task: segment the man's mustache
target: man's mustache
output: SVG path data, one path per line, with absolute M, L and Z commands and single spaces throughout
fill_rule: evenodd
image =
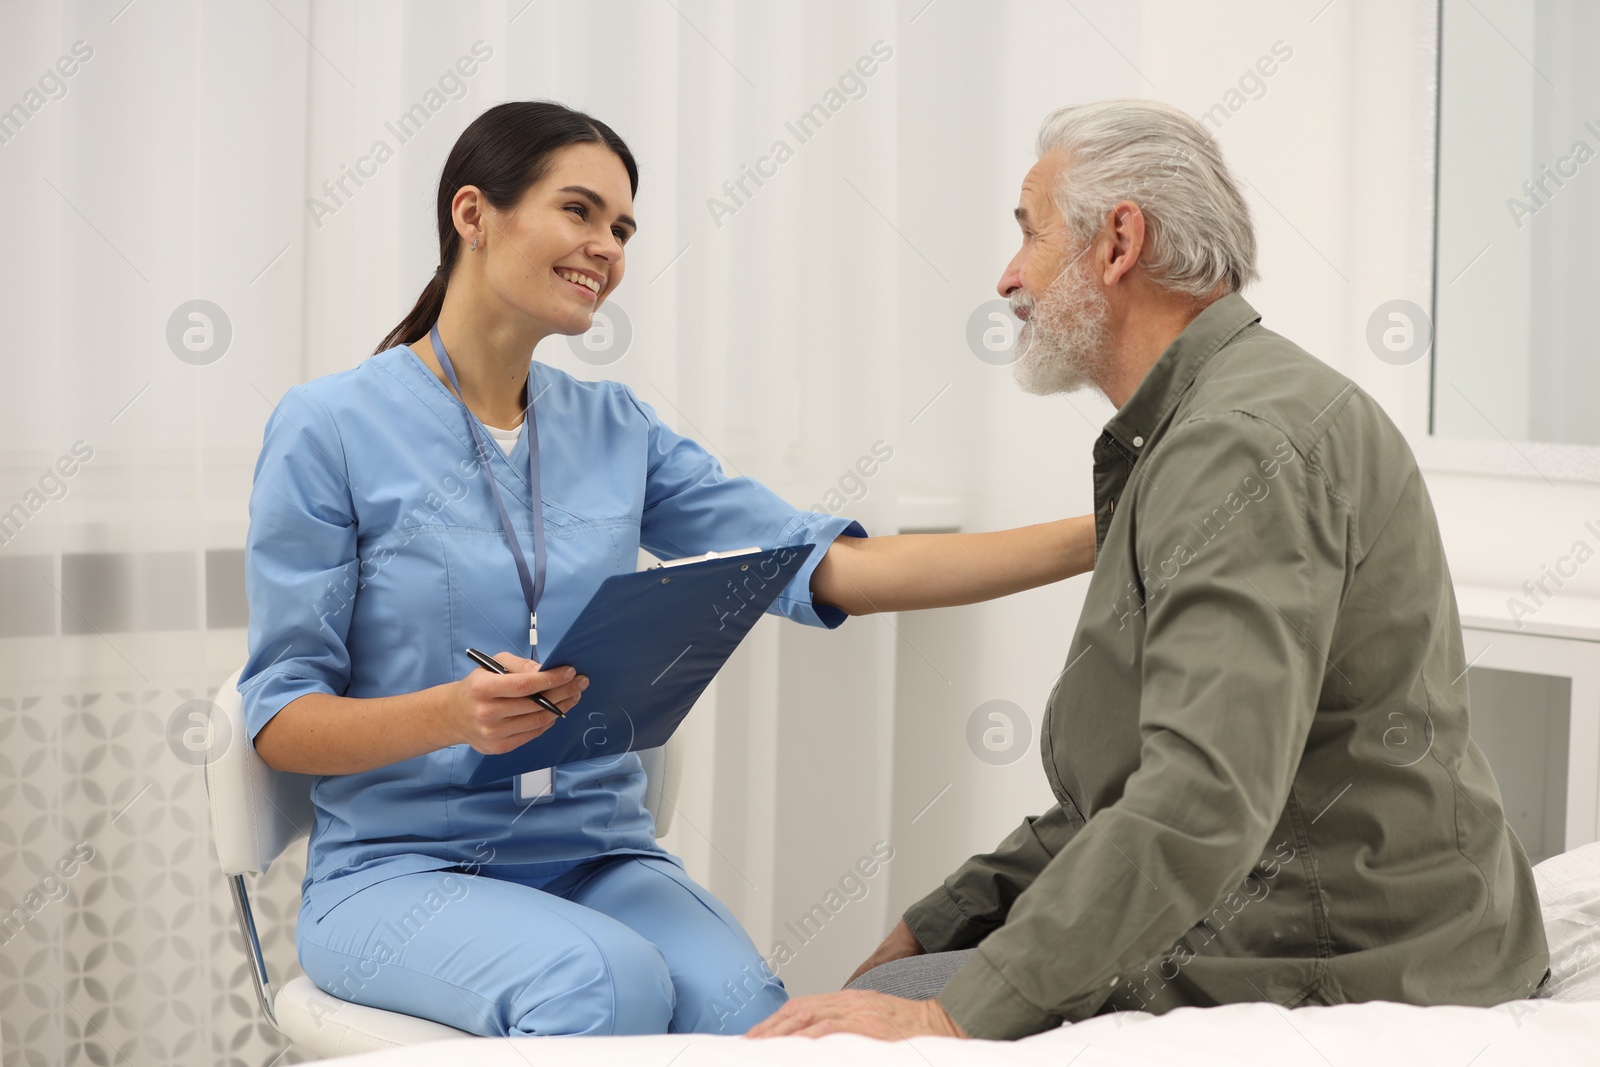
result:
M 1035 299 L 1023 290 L 1019 289 L 1009 297 L 1011 311 L 1016 317 L 1025 321 L 1030 320 L 1035 307 Z M 1091 243 L 1085 243 L 1083 248 L 1061 269 L 1051 283 L 1052 287 L 1069 270 L 1073 269 L 1076 265 L 1093 247 Z

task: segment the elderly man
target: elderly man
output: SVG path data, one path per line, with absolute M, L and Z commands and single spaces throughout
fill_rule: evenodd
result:
M 1489 1005 L 1532 994 L 1547 974 L 1547 950 L 1528 859 L 1506 824 L 1494 775 L 1468 734 L 1466 667 L 1451 582 L 1430 498 L 1407 443 L 1376 403 L 1348 380 L 1262 325 L 1239 291 L 1257 275 L 1250 212 L 1214 141 L 1187 115 L 1154 102 L 1113 101 L 1062 109 L 1045 120 L 1016 213 L 1024 242 L 998 284 L 1024 322 L 1016 373 L 1024 388 L 1043 395 L 1094 386 L 1118 407 L 1093 449 L 1098 555 L 1082 615 L 1047 707 L 1040 749 L 1057 804 L 963 865 L 911 909 L 859 971 L 850 992 L 792 1000 L 751 1036 L 852 1031 L 888 1038 L 925 1034 L 1014 1039 L 1104 1012 L 1265 1000 L 1288 1006 L 1380 999 L 1419 1004 Z

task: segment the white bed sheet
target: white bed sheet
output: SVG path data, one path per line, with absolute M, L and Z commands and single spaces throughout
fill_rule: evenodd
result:
M 1600 1064 L 1600 1003 L 1536 1000 L 1490 1008 L 1420 1007 L 1381 1002 L 1288 1010 L 1262 1003 L 1179 1009 L 1160 1017 L 1136 1013 L 1097 1018 L 1016 1042 L 963 1041 L 928 1038 L 889 1044 L 847 1034 L 818 1039 L 784 1038 L 761 1041 L 704 1035 L 603 1038 L 474 1039 L 433 1043 L 329 1061 L 365 1067 L 416 1067 L 461 1063 L 494 1067 L 719 1067 L 752 1064 L 799 1067 L 1127 1067 L 1178 1063 L 1190 1067 L 1237 1067 L 1242 1063 L 1306 1064 L 1339 1067 L 1543 1067 Z
M 1425 1007 L 1379 1002 L 1288 1010 L 1266 1003 L 1179 1009 L 1159 1017 L 1137 1012 L 1100 1017 L 1012 1043 L 923 1038 L 892 1044 L 844 1034 L 820 1039 L 784 1038 L 761 1041 L 705 1035 L 608 1038 L 469 1039 L 434 1043 L 331 1060 L 366 1067 L 416 1067 L 459 1063 L 512 1067 L 718 1067 L 749 1064 L 801 1067 L 1122 1067 L 1175 1064 L 1191 1067 L 1235 1067 L 1243 1063 L 1362 1067 L 1600 1067 L 1600 998 L 1600 933 L 1600 842 L 1551 858 L 1535 868 L 1555 979 L 1548 999 L 1518 1001 L 1492 1008 Z

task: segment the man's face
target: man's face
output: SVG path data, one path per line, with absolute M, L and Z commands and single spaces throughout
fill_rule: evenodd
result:
M 1022 232 L 1022 247 L 1009 263 L 997 287 L 1000 295 L 1009 299 L 1014 313 L 1024 322 L 1017 342 L 1021 353 L 1012 369 L 1017 382 L 1029 393 L 1046 394 L 1070 392 L 1094 384 L 1110 356 L 1109 305 L 1100 282 L 1092 273 L 1094 241 L 1075 242 L 1052 196 L 1064 161 L 1057 152 L 1041 156 L 1025 177 L 1015 215 Z

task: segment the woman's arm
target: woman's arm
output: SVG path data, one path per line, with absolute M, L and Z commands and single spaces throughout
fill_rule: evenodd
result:
M 457 681 L 406 694 L 379 698 L 346 698 L 323 693 L 306 694 L 288 703 L 258 731 L 253 744 L 267 765 L 279 771 L 322 775 L 353 774 L 385 766 L 457 744 L 468 744 L 486 755 L 506 752 L 543 733 L 557 718 L 525 698 L 540 691 L 566 712 L 573 707 L 588 684 L 587 676 L 574 677 L 570 666 L 540 672 L 538 664 L 505 652 L 493 657 L 514 672 L 503 676 L 479 668 Z
M 1087 515 L 1009 530 L 971 534 L 917 534 L 864 538 L 842 537 L 835 540 L 813 574 L 811 586 L 813 600 L 833 605 L 851 615 L 959 605 L 988 600 L 1064 579 L 1093 569 L 1095 546 L 1094 516 Z

